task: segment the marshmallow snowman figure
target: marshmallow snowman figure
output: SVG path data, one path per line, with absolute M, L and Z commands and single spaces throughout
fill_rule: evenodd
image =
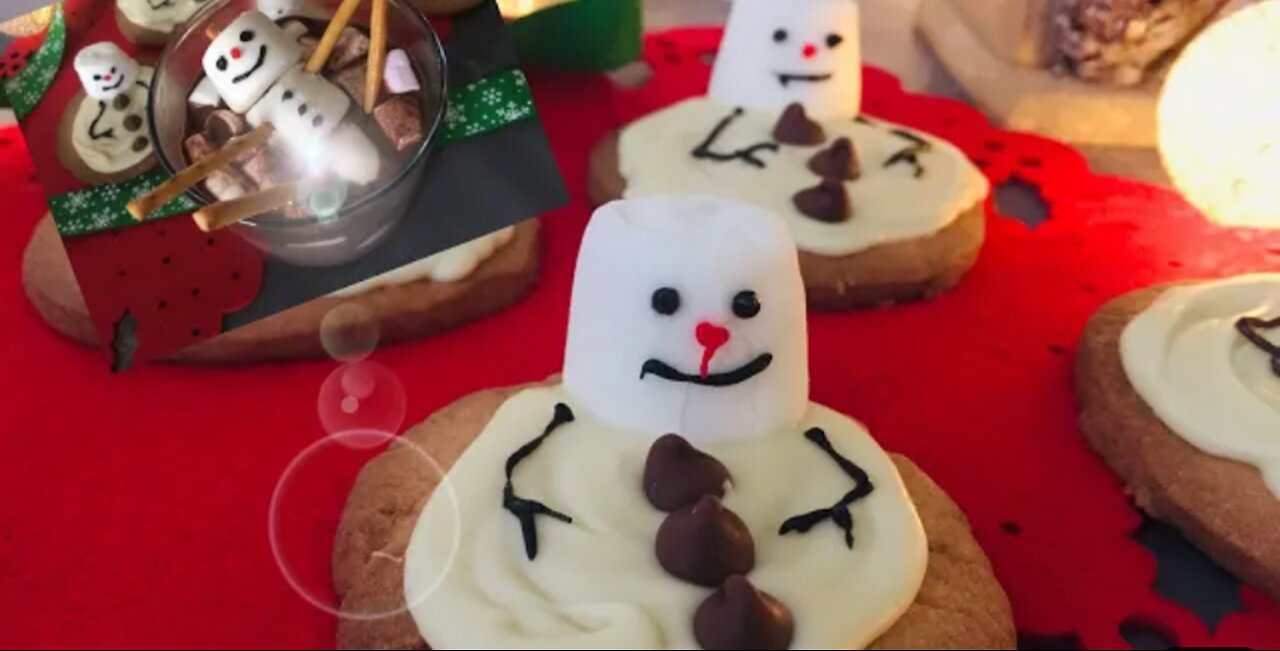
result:
M 207 49 L 202 60 L 203 69 L 220 96 L 233 111 L 246 113 L 288 72 L 302 60 L 303 50 L 295 37 L 278 26 L 266 15 L 259 11 L 247 11 L 220 32 Z
M 650 437 L 677 431 L 696 444 L 723 440 L 752 439 L 797 425 L 809 405 L 805 297 L 795 245 L 785 223 L 778 217 L 745 203 L 702 197 L 655 197 L 616 202 L 599 209 L 586 230 L 575 275 L 563 375 L 565 390 L 605 424 Z
M 130 57 L 118 46 L 110 42 L 99 42 L 81 49 L 75 58 L 74 67 L 87 95 L 95 100 L 110 101 L 131 89 L 139 77 L 139 67 L 136 61 Z
M 857 0 L 735 0 L 714 68 L 709 91 L 711 97 L 727 105 L 768 112 L 781 112 L 788 104 L 801 103 L 812 118 L 819 120 L 851 120 L 860 114 L 862 85 L 860 42 L 860 12 Z
M 299 66 L 286 73 L 245 116 L 248 122 L 255 127 L 265 123 L 271 123 L 279 135 L 290 147 L 301 151 L 322 141 L 336 128 L 347 112 L 352 102 L 344 91 L 321 76 L 307 73 Z
M 258 10 L 273 20 L 279 20 L 283 18 L 306 15 L 306 4 L 305 0 L 257 0 L 256 6 Z

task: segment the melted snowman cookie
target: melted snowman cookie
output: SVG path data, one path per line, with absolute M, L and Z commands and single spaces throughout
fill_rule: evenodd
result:
M 154 71 L 151 67 L 141 66 L 113 44 L 104 42 L 86 47 L 78 53 L 74 64 L 84 89 L 72 99 L 63 117 L 58 136 L 58 155 L 65 168 L 80 180 L 95 184 L 115 182 L 135 176 L 156 164 L 148 126 L 147 114 L 151 79 Z
M 163 47 L 177 28 L 185 23 L 213 0 L 115 0 L 117 23 L 121 31 L 130 41 L 143 46 Z
M 1173 525 L 1225 568 L 1274 597 L 1280 599 L 1280 545 L 1273 528 L 1280 511 L 1280 360 L 1280 274 L 1257 274 L 1222 280 L 1151 288 L 1120 297 L 1103 307 L 1090 321 L 1081 344 L 1076 376 L 1081 412 L 1081 429 L 1087 441 L 1119 476 L 1139 507 L 1150 515 Z

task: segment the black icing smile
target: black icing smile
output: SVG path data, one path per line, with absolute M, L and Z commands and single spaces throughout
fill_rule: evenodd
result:
M 711 387 L 725 387 L 735 385 L 750 379 L 766 370 L 771 364 L 773 358 L 771 354 L 765 353 L 739 368 L 727 372 L 710 374 L 705 376 L 686 374 L 657 359 L 650 359 L 643 364 L 640 375 L 641 380 L 651 374 L 668 381 L 694 384 Z
M 103 91 L 112 91 L 116 90 L 120 88 L 124 85 L 125 81 L 124 75 L 121 75 L 119 81 L 114 84 L 115 85 L 103 87 Z
M 833 74 L 805 74 L 777 73 L 776 75 L 780 83 L 784 88 L 789 86 L 792 82 L 816 83 L 820 83 L 832 80 Z
M 263 44 L 260 48 L 257 60 L 253 66 L 248 70 L 232 79 L 232 83 L 238 84 L 249 78 L 261 68 L 265 62 L 267 54 L 267 46 Z

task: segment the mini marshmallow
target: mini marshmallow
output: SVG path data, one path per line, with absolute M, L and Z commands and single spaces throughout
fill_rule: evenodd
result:
M 257 0 L 256 5 L 258 10 L 273 20 L 279 20 L 286 17 L 303 15 L 305 11 L 306 0 Z
M 92 98 L 105 101 L 110 101 L 130 90 L 139 79 L 139 68 L 138 63 L 112 42 L 99 42 L 81 49 L 75 57 L 74 67 L 87 95 Z
M 403 49 L 396 49 L 387 53 L 383 78 L 388 91 L 394 94 L 403 94 L 420 91 L 421 87 L 408 54 Z
M 320 76 L 308 73 L 300 66 L 285 74 L 247 114 L 248 121 L 255 127 L 265 122 L 273 125 L 278 136 L 296 152 L 307 152 L 315 150 L 338 125 L 350 107 L 352 101 L 342 89 Z
M 859 3 L 855 0 L 735 0 L 716 59 L 709 91 L 711 97 L 727 105 L 777 113 L 792 103 L 801 103 L 811 117 L 818 120 L 852 120 L 860 113 L 862 86 Z
M 290 20 L 281 24 L 282 30 L 301 41 L 302 37 L 309 35 L 309 30 L 305 23 L 295 20 Z
M 301 61 L 302 49 L 295 37 L 278 27 L 270 18 L 258 11 L 248 11 L 240 16 L 219 33 L 204 54 L 202 64 L 206 74 L 222 98 L 233 111 L 244 113 L 262 98 L 278 79 Z
M 797 426 L 809 405 L 805 297 L 795 245 L 782 218 L 739 201 L 702 197 L 657 196 L 613 202 L 598 209 L 586 229 L 574 278 L 563 379 L 568 392 L 595 417 L 609 425 L 652 438 L 674 431 L 699 444 L 734 439 L 750 439 Z
M 328 145 L 330 154 L 327 160 L 329 168 L 339 179 L 357 185 L 367 185 L 373 182 L 380 176 L 382 162 L 381 155 L 377 147 L 359 127 L 349 122 L 344 122 L 330 135 Z
M 210 79 L 206 76 L 201 79 L 194 88 L 188 98 L 188 103 L 194 106 L 217 107 L 221 106 L 221 98 L 216 88 Z

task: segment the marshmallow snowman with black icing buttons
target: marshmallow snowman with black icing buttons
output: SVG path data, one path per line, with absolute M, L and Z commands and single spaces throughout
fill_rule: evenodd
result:
M 140 64 L 113 42 L 98 42 L 86 46 L 76 53 L 73 64 L 83 89 L 83 96 L 69 104 L 58 131 L 57 153 L 65 168 L 80 180 L 95 184 L 119 181 L 146 170 L 155 164 L 151 140 L 146 128 L 148 100 L 153 69 Z
M 99 100 L 110 101 L 127 92 L 138 82 L 140 68 L 137 62 L 114 43 L 104 41 L 87 46 L 77 53 L 73 65 L 86 94 L 91 98 Z
M 246 118 L 254 127 L 270 123 L 275 131 L 274 137 L 286 145 L 294 157 L 312 169 L 324 168 L 334 172 L 341 180 L 362 185 L 369 184 L 377 178 L 382 163 L 377 148 L 358 127 L 343 120 L 352 103 L 343 90 L 322 76 L 306 72 L 301 65 L 303 51 L 295 35 L 283 29 L 262 12 L 254 10 L 244 13 L 222 30 L 205 52 L 202 63 L 208 79 L 221 98 L 234 111 L 246 114 Z
M 860 46 L 860 10 L 858 0 L 733 0 L 733 9 L 727 23 L 709 89 L 709 96 L 731 106 L 776 113 L 793 103 L 801 103 L 812 118 L 819 120 L 852 120 L 860 114 L 862 89 L 862 64 Z
M 741 202 L 704 197 L 654 197 L 610 203 L 597 211 L 584 234 L 572 295 L 562 384 L 523 390 L 506 401 L 454 465 L 419 517 L 404 561 L 405 601 L 424 639 L 434 648 L 862 648 L 892 625 L 912 603 L 923 579 L 927 553 L 922 526 L 892 461 L 857 422 L 809 402 L 805 304 L 795 246 L 780 218 Z

